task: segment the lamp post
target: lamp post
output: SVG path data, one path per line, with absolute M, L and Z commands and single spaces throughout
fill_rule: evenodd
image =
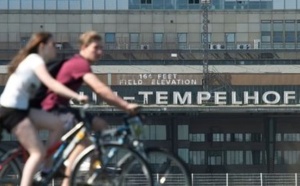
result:
M 209 82 L 208 80 L 209 76 L 208 63 L 208 52 L 209 48 L 208 33 L 208 22 L 209 24 L 208 15 L 208 10 L 211 3 L 211 0 L 201 0 L 202 9 L 203 25 L 202 41 L 203 47 L 203 78 L 202 83 L 203 89 L 207 91 L 208 89 Z

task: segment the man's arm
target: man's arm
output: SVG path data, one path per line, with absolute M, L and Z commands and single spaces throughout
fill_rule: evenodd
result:
M 115 94 L 113 92 L 110 87 L 109 87 L 102 82 L 100 80 L 95 74 L 91 73 L 88 73 L 83 76 L 83 81 L 97 94 L 105 101 L 109 104 L 112 105 L 129 112 L 137 107 L 138 106 L 134 104 L 130 104 L 126 101 L 121 98 Z

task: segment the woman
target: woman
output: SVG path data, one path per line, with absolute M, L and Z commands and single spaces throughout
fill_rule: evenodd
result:
M 45 112 L 41 110 L 33 109 L 29 109 L 29 99 L 32 98 L 42 82 L 44 84 L 51 90 L 62 96 L 75 99 L 79 101 L 87 101 L 88 97 L 80 95 L 61 84 L 50 76 L 46 68 L 45 63 L 56 57 L 56 51 L 51 34 L 46 32 L 41 32 L 32 35 L 26 46 L 22 49 L 18 53 L 11 62 L 8 67 L 9 78 L 0 99 L 0 127 L 4 128 L 15 135 L 20 143 L 29 153 L 29 157 L 24 166 L 21 182 L 21 186 L 31 186 L 34 174 L 45 155 L 45 148 L 39 139 L 37 129 L 46 129 L 50 131 L 51 140 L 47 143 L 50 145 L 60 137 L 63 130 L 61 120 L 50 113 Z

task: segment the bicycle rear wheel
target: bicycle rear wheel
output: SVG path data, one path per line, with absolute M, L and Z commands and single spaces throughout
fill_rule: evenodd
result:
M 104 144 L 105 153 L 101 159 L 108 162 L 104 165 L 98 160 L 95 148 L 93 145 L 89 147 L 82 152 L 75 162 L 71 176 L 70 181 L 70 185 L 75 186 L 91 185 L 104 186 L 153 186 L 153 179 L 150 170 L 150 168 L 146 160 L 141 157 L 141 155 L 133 151 L 118 144 Z M 111 154 L 114 154 L 111 159 Z
M 191 175 L 186 166 L 184 162 L 178 157 L 163 149 L 157 148 L 147 148 L 145 151 L 149 162 L 151 167 L 151 170 L 154 175 L 154 181 L 156 186 L 191 186 Z
M 20 183 L 22 172 L 20 167 L 19 164 L 16 159 L 12 159 L 6 162 L 5 158 L 4 160 L 3 157 L 3 156 L 6 152 L 7 151 L 1 148 L 0 149 L 0 185 L 3 186 L 16 186 L 20 185 Z

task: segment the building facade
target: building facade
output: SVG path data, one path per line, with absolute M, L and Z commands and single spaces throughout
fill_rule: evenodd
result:
M 94 72 L 124 99 L 144 105 L 147 118 L 143 138 L 149 146 L 158 145 L 164 147 L 181 156 L 188 164 L 193 173 L 209 172 L 299 172 L 300 156 L 300 131 L 299 122 L 300 84 L 299 78 L 300 18 L 298 11 L 300 7 L 300 0 L 212 0 L 209 10 L 209 19 L 208 32 L 209 48 L 208 52 L 210 85 L 208 91 L 202 88 L 203 32 L 201 0 L 0 0 L 0 84 L 3 88 L 7 79 L 6 65 L 17 50 L 24 46 L 33 32 L 48 31 L 53 33 L 60 59 L 71 55 L 77 51 L 77 41 L 80 34 L 88 30 L 95 30 L 102 34 L 105 51 L 104 58 L 93 66 Z M 120 112 L 108 106 L 85 86 L 81 91 L 90 96 L 96 103 L 90 112 L 104 116 L 114 127 L 122 122 Z M 7 143 L 16 139 L 6 133 L 3 140 Z M 46 139 L 47 133 L 41 132 L 41 138 Z

